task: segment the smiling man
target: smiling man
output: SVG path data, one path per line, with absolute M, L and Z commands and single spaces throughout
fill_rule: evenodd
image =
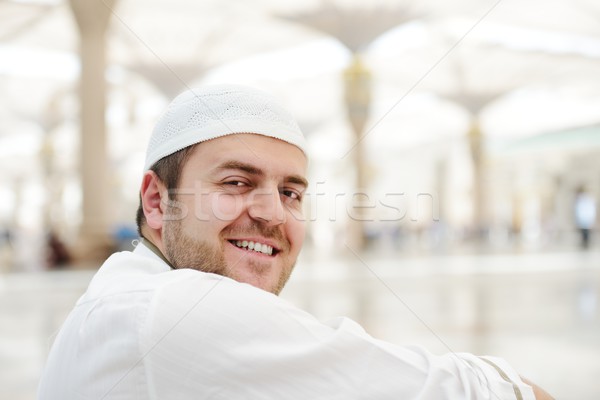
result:
M 502 359 L 460 353 L 436 356 L 417 346 L 397 346 L 371 338 L 359 325 L 343 317 L 325 324 L 278 297 L 291 274 L 302 246 L 305 230 L 302 209 L 307 167 L 306 146 L 302 133 L 288 112 L 266 93 L 242 86 L 214 86 L 187 91 L 175 99 L 156 126 L 149 143 L 137 217 L 141 241 L 134 251 L 113 254 L 102 266 L 67 319 L 55 341 L 40 385 L 38 399 L 162 399 L 168 400 L 307 399 L 550 399 L 542 390 L 526 382 Z
M 302 198 L 306 185 L 306 158 L 299 148 L 282 140 L 255 134 L 238 134 L 222 136 L 192 147 L 178 180 L 178 187 L 171 199 L 176 205 L 170 205 L 163 199 L 167 189 L 155 171 L 149 171 L 144 178 L 141 193 L 146 223 L 141 225 L 141 235 L 157 247 L 174 268 L 190 268 L 226 276 L 276 294 L 280 292 L 290 275 L 301 248 L 304 236 L 304 222 L 302 216 Z

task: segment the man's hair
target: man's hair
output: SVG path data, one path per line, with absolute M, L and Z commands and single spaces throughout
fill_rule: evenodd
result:
M 164 185 L 168 191 L 168 198 L 172 200 L 176 197 L 173 191 L 178 186 L 181 173 L 186 162 L 193 151 L 196 145 L 192 145 L 165 157 L 159 160 L 150 167 L 151 171 L 155 172 L 157 176 Z M 136 216 L 136 221 L 138 233 L 143 238 L 142 229 L 146 222 L 146 220 L 142 205 L 141 192 L 140 194 L 140 200 Z

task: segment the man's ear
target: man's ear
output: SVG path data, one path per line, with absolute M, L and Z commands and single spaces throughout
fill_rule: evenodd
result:
M 165 187 L 154 171 L 148 171 L 144 174 L 140 192 L 143 211 L 146 219 L 146 223 L 151 229 L 160 230 L 163 226 L 163 216 L 164 212 L 163 207 L 169 199 L 165 198 L 163 200 L 162 196 L 167 196 L 167 192 Z

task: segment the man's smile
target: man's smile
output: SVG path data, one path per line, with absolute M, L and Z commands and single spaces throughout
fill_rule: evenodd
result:
M 272 245 L 262 242 L 258 240 L 236 239 L 230 239 L 229 242 L 238 248 L 270 256 L 275 256 L 281 251 Z

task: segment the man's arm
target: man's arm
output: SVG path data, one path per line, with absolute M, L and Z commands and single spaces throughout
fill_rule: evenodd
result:
M 485 359 L 466 353 L 435 355 L 418 346 L 398 346 L 372 338 L 359 325 L 348 319 L 340 318 L 325 324 L 282 299 L 256 288 L 220 276 L 182 269 L 174 272 L 169 281 L 156 292 L 152 309 L 148 311 L 141 340 L 141 351 L 152 398 L 171 398 L 175 391 L 192 397 L 198 393 L 208 393 L 213 399 L 254 398 L 326 399 L 359 397 L 379 400 L 428 398 L 443 399 L 464 399 L 491 398 L 516 400 L 518 392 L 527 400 L 546 400 L 551 397 L 535 397 L 533 388 L 521 380 L 518 374 L 500 359 L 490 357 Z M 495 363 L 499 363 L 508 379 L 498 373 Z
M 554 400 L 554 398 L 544 390 L 535 384 L 530 381 L 526 379 L 521 377 L 522 381 L 532 387 L 536 398 L 536 400 Z

